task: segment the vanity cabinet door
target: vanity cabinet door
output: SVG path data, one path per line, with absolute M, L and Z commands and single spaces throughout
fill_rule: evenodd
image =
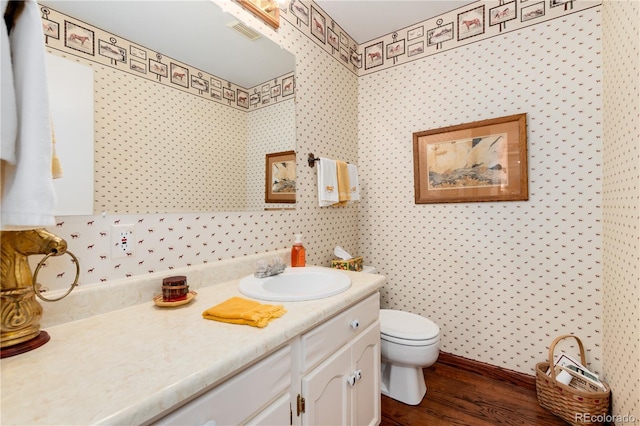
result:
M 379 322 L 375 321 L 372 325 L 302 378 L 302 395 L 305 399 L 305 409 L 302 419 L 302 424 L 323 426 L 332 425 L 377 425 L 380 421 L 380 339 Z
M 378 425 L 381 419 L 380 374 L 380 330 L 379 323 L 377 320 L 366 332 L 362 334 L 353 341 L 351 352 L 354 371 L 357 372 L 357 380 L 353 388 L 352 407 L 351 412 L 352 416 L 350 424 L 359 426 L 368 425 Z
M 302 416 L 302 425 L 321 425 L 325 426 L 336 425 L 347 425 L 350 420 L 350 386 L 347 381 L 347 376 L 350 372 L 351 357 L 350 346 L 347 345 L 336 352 L 316 368 L 302 378 L 302 394 L 305 399 L 305 410 Z

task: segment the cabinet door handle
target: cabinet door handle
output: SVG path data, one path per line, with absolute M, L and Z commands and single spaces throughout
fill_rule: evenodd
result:
M 356 378 L 354 374 L 347 376 L 347 381 L 349 385 L 353 386 L 355 384 L 356 380 Z
M 362 377 L 362 373 L 360 369 L 354 371 L 353 376 L 354 376 L 356 381 L 360 380 Z
M 356 319 L 355 319 L 350 322 L 350 327 L 351 325 L 352 329 L 357 330 L 359 327 L 359 321 Z

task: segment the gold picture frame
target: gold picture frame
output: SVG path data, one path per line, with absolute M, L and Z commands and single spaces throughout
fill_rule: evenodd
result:
M 413 137 L 415 204 L 442 203 L 528 200 L 527 140 L 526 125 L 526 113 L 414 133 Z
M 247 9 L 266 23 L 275 29 L 279 28 L 280 21 L 278 1 L 273 0 L 237 0 L 239 4 Z
M 284 152 L 272 153 L 266 154 L 265 203 L 296 203 L 296 160 L 295 151 L 286 151 Z

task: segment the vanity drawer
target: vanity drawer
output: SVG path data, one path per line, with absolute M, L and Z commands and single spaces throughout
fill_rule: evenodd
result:
M 254 416 L 262 409 L 289 389 L 291 382 L 291 346 L 288 345 L 207 392 L 177 409 L 158 421 L 153 425 L 203 425 L 207 424 L 230 425 L 240 424 L 248 418 Z M 282 421 L 289 422 L 288 410 Z
M 366 299 L 342 312 L 314 329 L 301 336 L 301 373 L 306 372 L 318 364 L 359 333 L 364 330 L 379 317 L 380 301 L 379 293 L 377 292 Z

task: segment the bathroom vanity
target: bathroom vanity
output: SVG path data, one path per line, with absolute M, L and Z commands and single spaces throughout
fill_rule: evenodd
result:
M 261 425 L 283 425 L 287 424 L 318 425 L 334 424 L 355 425 L 377 425 L 380 421 L 380 390 L 379 386 L 380 362 L 380 337 L 378 317 L 380 295 L 376 292 L 362 301 L 295 338 L 270 355 L 209 391 L 160 419 L 155 425 L 203 425 L 207 424 L 230 425 L 244 424 Z
M 323 299 L 298 302 L 262 302 L 283 305 L 288 312 L 262 329 L 207 320 L 200 316 L 204 310 L 233 296 L 245 297 L 238 290 L 238 280 L 248 272 L 247 267 L 235 267 L 236 278 L 208 285 L 206 272 L 190 276 L 189 286 L 199 294 L 189 304 L 173 308 L 159 308 L 150 301 L 45 328 L 52 340 L 36 350 L 2 360 L 2 411 L 0 421 L 2 425 L 71 424 L 271 424 L 307 425 L 332 423 L 351 424 L 377 424 L 380 420 L 380 380 L 379 288 L 384 282 L 384 276 L 347 271 L 353 285 L 345 292 Z M 87 299 L 80 293 L 75 304 Z M 252 259 L 243 259 L 248 266 Z M 127 291 L 125 282 L 120 291 Z

